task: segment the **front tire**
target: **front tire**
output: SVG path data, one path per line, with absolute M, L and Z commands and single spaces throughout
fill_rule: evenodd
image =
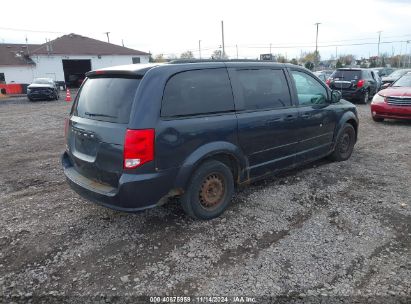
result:
M 355 142 L 356 134 L 354 127 L 350 124 L 346 123 L 338 136 L 337 143 L 333 152 L 330 156 L 331 159 L 335 161 L 344 161 L 350 158 L 351 154 L 352 154 Z
M 228 206 L 232 198 L 234 191 L 234 181 L 232 171 L 224 164 L 215 160 L 209 160 L 200 165 L 200 167 L 195 171 L 187 188 L 180 200 L 182 206 L 187 215 L 195 219 L 208 220 L 215 218 L 222 214 Z
M 372 116 L 373 121 L 378 122 L 383 122 L 384 120 L 384 118 L 381 118 Z

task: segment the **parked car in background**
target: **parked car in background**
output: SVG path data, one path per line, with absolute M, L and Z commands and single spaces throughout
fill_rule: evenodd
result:
M 58 100 L 59 98 L 59 89 L 53 79 L 49 78 L 36 78 L 27 88 L 27 96 L 30 101 L 39 100 Z
M 107 207 L 119 210 L 132 212 L 157 206 L 167 201 L 168 197 L 179 196 L 181 205 L 187 214 L 197 219 L 210 219 L 218 216 L 229 206 L 236 185 L 244 185 L 271 174 L 328 156 L 337 161 L 343 161 L 349 158 L 357 139 L 358 123 L 357 111 L 354 105 L 341 99 L 340 93 L 331 90 L 308 70 L 294 65 L 254 61 L 246 62 L 202 62 L 194 61 L 190 63 L 172 63 L 160 65 L 135 65 L 115 67 L 89 72 L 77 96 L 65 126 L 66 150 L 61 158 L 64 172 L 71 187 L 80 194 Z
M 331 75 L 334 71 L 332 70 L 325 70 L 321 71 L 317 71 L 313 73 L 318 77 L 324 82 L 326 82 L 326 81 Z
M 355 68 L 340 68 L 335 71 L 326 82 L 326 83 L 331 89 L 341 91 L 343 98 L 349 100 L 356 100 L 362 103 L 366 104 L 369 100 L 378 90 L 378 84 L 376 79 L 372 75 L 371 71 L 367 69 Z
M 394 68 L 388 67 L 374 67 L 376 68 L 371 68 L 372 70 L 377 71 L 378 71 L 378 75 L 381 77 L 387 76 L 394 72 L 395 70 Z
M 76 88 L 80 87 L 85 78 L 85 75 L 81 73 L 77 73 L 79 74 L 70 74 L 68 77 L 68 81 L 66 82 L 66 86 L 74 88 Z
M 373 120 L 377 122 L 382 122 L 385 118 L 400 119 L 411 119 L 411 71 L 401 77 L 396 81 L 389 87 L 379 92 L 374 97 L 371 104 L 371 112 Z
M 375 70 L 371 69 L 371 73 L 373 78 L 376 80 L 377 84 L 377 93 L 382 87 L 382 79 L 378 73 L 378 70 Z
M 397 70 L 385 77 L 382 77 L 382 87 L 385 88 L 386 88 L 391 84 L 404 75 L 409 72 L 411 72 L 411 69 L 399 69 Z

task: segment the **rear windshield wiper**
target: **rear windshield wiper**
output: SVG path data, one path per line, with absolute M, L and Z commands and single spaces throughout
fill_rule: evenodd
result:
M 117 118 L 117 116 L 113 116 L 105 114 L 97 113 L 95 113 L 85 112 L 85 115 L 92 116 L 92 117 L 97 116 L 102 117 Z

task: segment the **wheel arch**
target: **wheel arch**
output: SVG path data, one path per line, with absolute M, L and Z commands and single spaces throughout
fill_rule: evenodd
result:
M 213 142 L 202 146 L 197 149 L 185 160 L 176 177 L 175 184 L 175 188 L 182 189 L 186 189 L 188 183 L 195 170 L 204 162 L 211 159 L 217 160 L 228 166 L 233 174 L 233 176 L 235 183 L 240 183 L 247 175 L 248 161 L 241 150 L 233 144 L 228 142 Z
M 340 134 L 342 130 L 342 127 L 347 123 L 352 125 L 355 131 L 355 141 L 357 141 L 358 137 L 359 122 L 357 117 L 356 116 L 353 112 L 345 112 L 340 119 L 337 125 L 334 133 L 333 144 L 333 150 L 334 150 L 337 143 L 337 139 Z

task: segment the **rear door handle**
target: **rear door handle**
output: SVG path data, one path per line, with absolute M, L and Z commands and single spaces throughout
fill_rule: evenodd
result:
M 284 120 L 289 121 L 291 121 L 295 119 L 297 117 L 294 115 L 290 115 L 292 114 L 288 115 L 284 118 Z

